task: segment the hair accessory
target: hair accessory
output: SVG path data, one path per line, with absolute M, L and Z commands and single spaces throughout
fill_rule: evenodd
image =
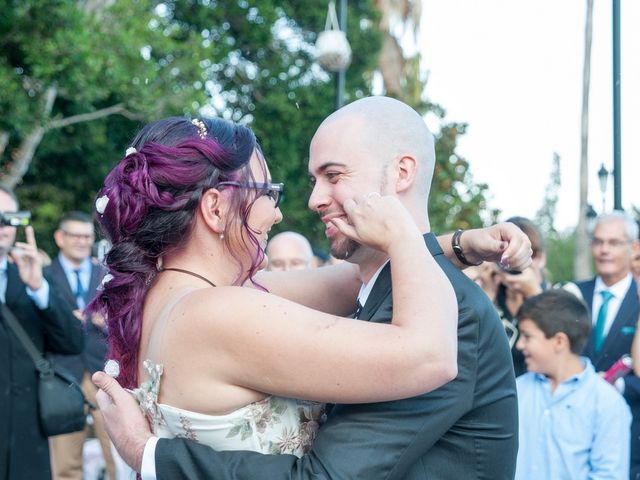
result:
M 120 373 L 120 369 L 119 364 L 116 360 L 110 359 L 105 363 L 104 370 L 105 373 L 113 378 L 117 378 L 118 377 Z
M 468 260 L 464 254 L 461 247 L 460 243 L 460 239 L 464 231 L 461 229 L 457 229 L 453 235 L 451 242 L 451 245 L 454 253 L 458 259 L 461 263 L 467 266 L 478 266 L 484 262 L 481 260 L 477 263 L 473 263 Z
M 95 206 L 96 210 L 100 215 L 104 214 L 104 212 L 107 206 L 109 201 L 109 197 L 106 195 L 104 195 L 96 199 Z
M 199 136 L 201 139 L 205 139 L 207 136 L 207 129 L 203 121 L 199 119 L 196 118 L 191 120 L 191 123 L 198 128 L 198 132 Z
M 126 149 L 125 156 L 129 156 L 129 155 L 137 153 L 137 151 L 135 147 L 129 147 Z
M 102 288 L 114 278 L 113 274 L 107 273 L 103 278 L 101 282 L 101 286 Z

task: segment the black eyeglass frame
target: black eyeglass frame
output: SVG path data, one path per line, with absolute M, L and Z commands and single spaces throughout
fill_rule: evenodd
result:
M 266 183 L 252 182 L 224 181 L 218 183 L 215 187 L 233 186 L 241 188 L 247 188 L 265 191 L 275 202 L 275 208 L 278 208 L 284 197 L 284 183 L 274 183 L 268 182 Z

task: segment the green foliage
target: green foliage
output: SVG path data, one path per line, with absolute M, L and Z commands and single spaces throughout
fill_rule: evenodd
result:
M 455 152 L 458 136 L 465 133 L 466 124 L 453 123 L 442 125 L 440 133 L 436 137 L 436 163 L 429 202 L 429 210 L 432 229 L 437 232 L 451 231 L 457 228 L 465 229 L 483 226 L 485 222 L 494 223 L 499 212 L 495 210 L 489 211 L 485 194 L 488 188 L 487 184 L 478 184 L 473 182 L 468 162 Z M 482 213 L 488 214 L 490 218 L 483 218 Z
M 554 283 L 574 280 L 574 260 L 575 238 L 575 231 L 570 230 L 563 232 L 553 232 L 545 238 L 545 242 L 547 257 L 547 268 L 549 280 Z
M 311 47 L 326 21 L 326 1 L 281 2 L 233 0 L 116 0 L 112 2 L 79 2 L 75 0 L 0 0 L 0 136 L 5 132 L 9 139 L 0 168 L 6 170 L 24 138 L 37 126 L 48 128 L 17 191 L 23 207 L 31 210 L 39 241 L 50 254 L 55 250 L 50 238 L 60 216 L 67 210 L 92 211 L 94 195 L 108 171 L 122 156 L 128 143 L 143 122 L 171 115 L 214 115 L 249 124 L 257 134 L 270 165 L 273 179 L 286 182 L 287 196 L 282 208 L 286 219 L 273 232 L 289 229 L 304 233 L 315 246 L 326 246 L 322 225 L 306 205 L 310 190 L 307 171 L 308 145 L 317 125 L 335 108 L 334 78 L 315 65 Z M 455 154 L 457 135 L 464 133 L 464 125 L 445 125 L 437 140 L 437 168 L 431 200 L 432 228 L 439 230 L 482 225 L 480 210 L 486 208 L 485 185 L 474 185 L 466 161 Z M 355 55 L 346 76 L 346 102 L 368 95 L 383 36 L 377 27 L 380 16 L 372 0 L 349 1 L 348 36 Z M 408 102 L 422 113 L 442 110 L 420 98 L 426 80 L 416 59 L 406 90 L 414 100 Z M 120 104 L 125 110 L 120 114 L 53 128 L 56 121 L 102 110 Z M 45 94 L 52 89 L 56 91 L 50 115 L 45 109 Z

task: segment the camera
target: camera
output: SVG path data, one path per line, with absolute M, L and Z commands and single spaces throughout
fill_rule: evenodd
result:
M 0 212 L 0 225 L 5 226 L 24 227 L 29 226 L 31 217 L 31 212 L 27 211 L 20 211 L 18 212 Z

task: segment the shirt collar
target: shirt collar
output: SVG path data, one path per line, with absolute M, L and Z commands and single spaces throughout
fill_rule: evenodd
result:
M 559 385 L 572 384 L 578 384 L 582 382 L 592 374 L 590 373 L 596 373 L 592 363 L 589 358 L 582 356 L 581 355 L 580 359 L 583 366 L 584 367 L 582 371 L 568 378 Z M 540 373 L 535 373 L 536 380 L 545 383 L 549 383 L 549 379 L 545 375 Z
M 632 276 L 630 272 L 623 279 L 609 287 L 608 288 L 599 275 L 596 279 L 594 287 L 594 296 L 598 294 L 602 291 L 608 291 L 613 294 L 615 298 L 621 299 L 625 296 L 631 285 L 632 281 Z
M 0 271 L 6 271 L 8 267 L 8 261 L 6 256 L 0 260 Z
M 363 307 L 365 305 L 368 298 L 379 275 L 383 269 L 389 262 L 388 260 L 382 265 L 381 265 L 371 278 L 366 284 L 362 284 L 358 296 L 358 300 Z
M 60 254 L 57 256 L 62 267 L 65 272 L 70 274 L 79 269 L 81 273 L 85 273 L 90 272 L 91 262 L 89 258 L 84 259 L 81 263 L 79 267 L 77 267 L 70 262 L 64 255 Z

